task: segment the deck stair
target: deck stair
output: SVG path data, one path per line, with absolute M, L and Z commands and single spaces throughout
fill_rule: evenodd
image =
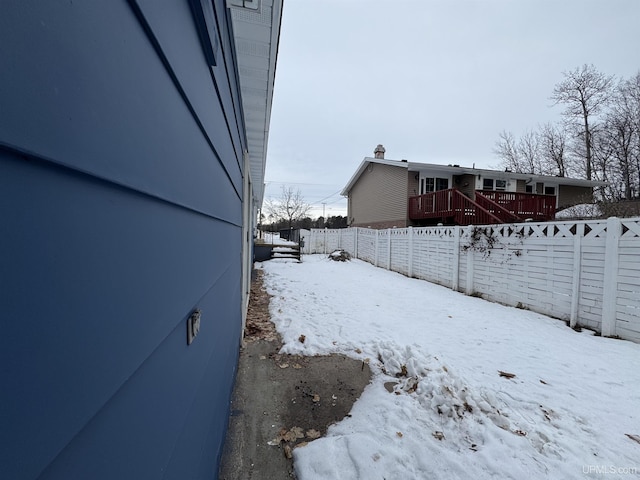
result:
M 280 258 L 290 258 L 297 259 L 299 262 L 301 259 L 301 248 L 299 244 L 294 244 L 290 245 L 274 245 L 271 251 L 271 259 Z

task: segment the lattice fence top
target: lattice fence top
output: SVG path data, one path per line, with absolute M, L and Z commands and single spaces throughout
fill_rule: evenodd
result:
M 622 233 L 621 237 L 630 238 L 640 237 L 640 218 L 636 218 L 632 219 L 621 219 L 622 227 Z
M 442 237 L 453 237 L 457 227 L 447 226 L 438 226 L 436 227 L 423 227 L 413 228 L 413 235 L 415 236 Z
M 357 229 L 359 236 L 374 237 L 378 234 L 378 230 L 361 228 Z
M 588 238 L 605 238 L 607 231 L 607 220 L 582 220 L 580 221 L 569 221 L 543 222 L 537 223 L 529 222 L 513 224 L 469 226 L 465 227 L 443 226 L 397 228 L 385 229 L 357 228 L 358 236 L 373 237 L 386 237 L 390 235 L 394 237 L 408 236 L 410 228 L 413 236 L 434 237 L 455 237 L 456 232 L 460 232 L 461 237 L 467 235 L 469 231 L 480 230 L 486 235 L 507 238 L 521 238 L 525 237 L 538 238 L 570 238 L 578 235 Z M 640 217 L 624 219 L 619 219 L 622 226 L 621 236 L 629 238 L 640 237 Z M 355 229 L 312 229 L 312 232 L 330 235 L 342 234 L 342 232 L 356 230 Z

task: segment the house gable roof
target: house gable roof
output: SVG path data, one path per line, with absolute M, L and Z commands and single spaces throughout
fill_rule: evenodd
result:
M 402 161 L 382 159 L 375 158 L 369 157 L 365 157 L 354 174 L 346 185 L 341 192 L 340 195 L 344 196 L 348 196 L 348 192 L 350 191 L 361 175 L 365 170 L 369 164 L 379 164 L 397 167 L 407 169 L 409 164 L 407 161 Z
M 406 169 L 410 171 L 422 172 L 435 171 L 457 175 L 469 174 L 502 179 L 517 179 L 540 182 L 554 183 L 560 185 L 566 185 L 587 187 L 606 186 L 607 182 L 580 179 L 564 177 L 531 174 L 505 171 L 446 165 L 404 161 L 381 159 L 365 157 L 356 171 L 347 184 L 341 192 L 341 196 L 348 196 L 349 192 L 370 163 L 375 163 L 393 166 Z

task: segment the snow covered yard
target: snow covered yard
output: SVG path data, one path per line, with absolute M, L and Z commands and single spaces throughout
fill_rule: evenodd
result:
M 284 340 L 283 353 L 312 355 L 339 352 L 370 363 L 375 378 L 352 409 L 351 416 L 329 429 L 328 435 L 294 451 L 295 467 L 299 480 L 328 479 L 407 479 L 640 478 L 640 344 L 593 336 L 591 331 L 575 332 L 559 320 L 470 297 L 433 284 L 374 267 L 363 261 L 335 262 L 322 255 L 310 255 L 301 264 L 280 260 L 262 263 L 268 292 L 272 294 L 271 317 Z

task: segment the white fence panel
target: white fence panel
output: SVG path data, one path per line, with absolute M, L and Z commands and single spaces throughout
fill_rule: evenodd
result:
M 621 337 L 640 342 L 640 295 L 640 219 L 622 219 L 622 234 L 618 245 L 619 259 L 619 266 L 617 282 L 617 293 L 615 305 L 616 311 L 616 334 Z
M 324 229 L 327 237 L 326 243 L 327 241 L 327 253 L 330 253 L 338 249 L 342 249 L 341 240 L 341 229 Z
M 579 292 L 579 304 L 578 311 L 579 323 L 584 326 L 600 331 L 602 319 L 602 309 L 604 285 L 603 281 L 604 277 L 604 267 L 605 239 L 600 237 L 589 238 L 584 237 L 581 256 L 581 266 Z
M 453 244 L 453 227 L 424 227 L 414 229 L 413 236 L 413 276 L 450 287 L 452 286 Z
M 375 263 L 377 230 L 362 228 L 357 228 L 357 246 L 358 258 L 373 264 Z M 353 254 L 354 252 L 350 251 L 349 253 Z
M 311 232 L 305 240 L 305 246 L 302 253 L 325 253 L 325 237 L 324 230 L 312 229 Z
M 354 232 L 350 229 L 340 229 L 340 248 L 352 254 L 355 254 L 355 239 Z
M 391 264 L 390 269 L 408 276 L 409 269 L 408 267 L 409 249 L 408 250 L 409 243 L 409 230 L 404 228 L 400 229 L 394 229 L 390 230 L 391 240 Z
M 382 268 L 389 269 L 390 265 L 390 260 L 389 256 L 390 254 L 390 235 L 389 230 L 378 230 L 377 243 L 377 255 L 376 253 L 377 266 Z

